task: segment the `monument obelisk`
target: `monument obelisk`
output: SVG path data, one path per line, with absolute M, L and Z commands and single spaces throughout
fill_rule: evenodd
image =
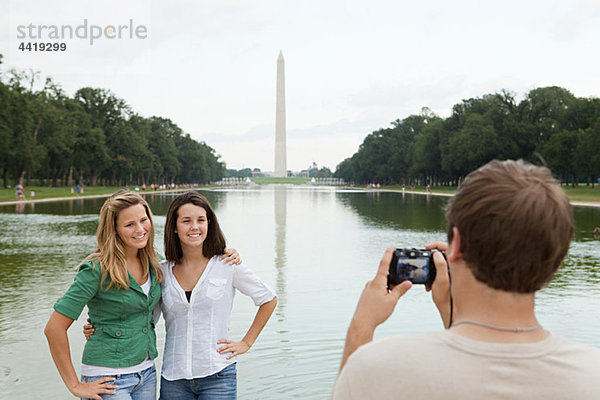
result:
M 274 177 L 287 177 L 286 123 L 285 90 L 285 82 L 284 59 L 281 51 L 280 51 L 277 62 L 276 114 L 276 127 L 275 150 L 275 160 Z

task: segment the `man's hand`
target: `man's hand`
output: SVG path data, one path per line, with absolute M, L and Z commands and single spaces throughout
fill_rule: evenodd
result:
M 378 270 L 373 280 L 368 282 L 362 293 L 347 333 L 346 342 L 340 370 L 343 368 L 349 356 L 360 346 L 372 340 L 374 331 L 376 327 L 387 320 L 392 313 L 400 297 L 406 293 L 412 286 L 412 282 L 408 281 L 403 281 L 389 292 L 387 288 L 387 279 L 389 268 L 393 253 L 396 245 L 392 245 L 387 248 L 383 257 L 380 262 Z
M 451 312 L 450 277 L 448 273 L 448 265 L 446 260 L 440 252 L 435 252 L 433 257 L 436 270 L 436 277 L 431 287 L 425 288 L 432 291 L 432 298 L 440 314 L 445 328 L 449 328 L 450 324 Z M 430 250 L 436 249 L 440 251 L 447 252 L 448 244 L 444 242 L 434 242 L 425 246 Z

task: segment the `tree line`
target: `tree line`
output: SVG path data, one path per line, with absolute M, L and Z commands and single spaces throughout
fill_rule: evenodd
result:
M 39 73 L 32 71 L 18 71 L 13 69 L 6 72 L 0 70 L 0 172 L 5 188 L 12 183 L 29 184 L 33 178 L 41 185 L 70 186 L 74 184 L 122 186 L 131 184 L 196 183 L 205 183 L 222 179 L 226 167 L 208 144 L 193 139 L 172 121 L 167 118 L 153 116 L 148 119 L 135 113 L 127 103 L 106 89 L 86 87 L 77 90 L 73 97 L 67 96 L 62 89 L 49 78 L 41 85 Z
M 544 87 L 531 90 L 522 101 L 517 102 L 513 93 L 505 91 L 465 100 L 453 106 L 451 115 L 444 119 L 423 108 L 420 114 L 391 122 L 392 127 L 376 130 L 366 137 L 355 154 L 341 162 L 336 169 L 335 176 L 355 183 L 416 184 L 433 183 L 443 185 L 456 185 L 466 174 L 493 159 L 524 159 L 539 165 L 546 165 L 563 182 L 575 185 L 581 182 L 593 183 L 600 175 L 600 99 L 576 97 L 566 89 L 559 87 Z

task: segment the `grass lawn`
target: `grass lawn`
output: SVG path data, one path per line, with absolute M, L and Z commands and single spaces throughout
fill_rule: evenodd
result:
M 562 186 L 563 189 L 567 194 L 572 201 L 587 202 L 600 202 L 600 185 L 595 185 L 592 190 L 591 186 L 580 185 L 577 187 L 571 188 L 573 187 Z
M 56 198 L 77 196 L 82 197 L 91 195 L 108 194 L 112 194 L 123 187 L 105 187 L 101 186 L 95 187 L 84 187 L 84 194 L 77 195 L 71 193 L 71 187 L 58 187 L 36 186 L 25 186 L 25 196 L 27 200 L 31 200 L 30 192 L 33 190 L 35 193 L 34 199 Z M 12 201 L 16 200 L 15 192 L 14 188 L 7 189 L 3 187 L 0 191 L 0 202 L 7 201 Z

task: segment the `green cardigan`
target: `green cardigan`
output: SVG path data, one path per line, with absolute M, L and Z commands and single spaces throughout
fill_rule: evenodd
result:
M 101 272 L 100 263 L 96 260 L 86 262 L 81 265 L 73 283 L 63 297 L 55 303 L 54 310 L 76 321 L 87 303 L 89 316 L 95 328 L 95 332 L 86 343 L 82 359 L 83 364 L 108 367 L 129 367 L 141 363 L 148 356 L 152 359 L 157 358 L 156 337 L 153 318 L 153 311 L 161 297 L 161 289 L 151 266 L 150 271 L 151 287 L 147 297 L 133 277 L 129 274 L 130 288 L 117 290 L 114 285 L 105 290 L 111 278 L 107 277 L 101 289 L 100 286 Z

